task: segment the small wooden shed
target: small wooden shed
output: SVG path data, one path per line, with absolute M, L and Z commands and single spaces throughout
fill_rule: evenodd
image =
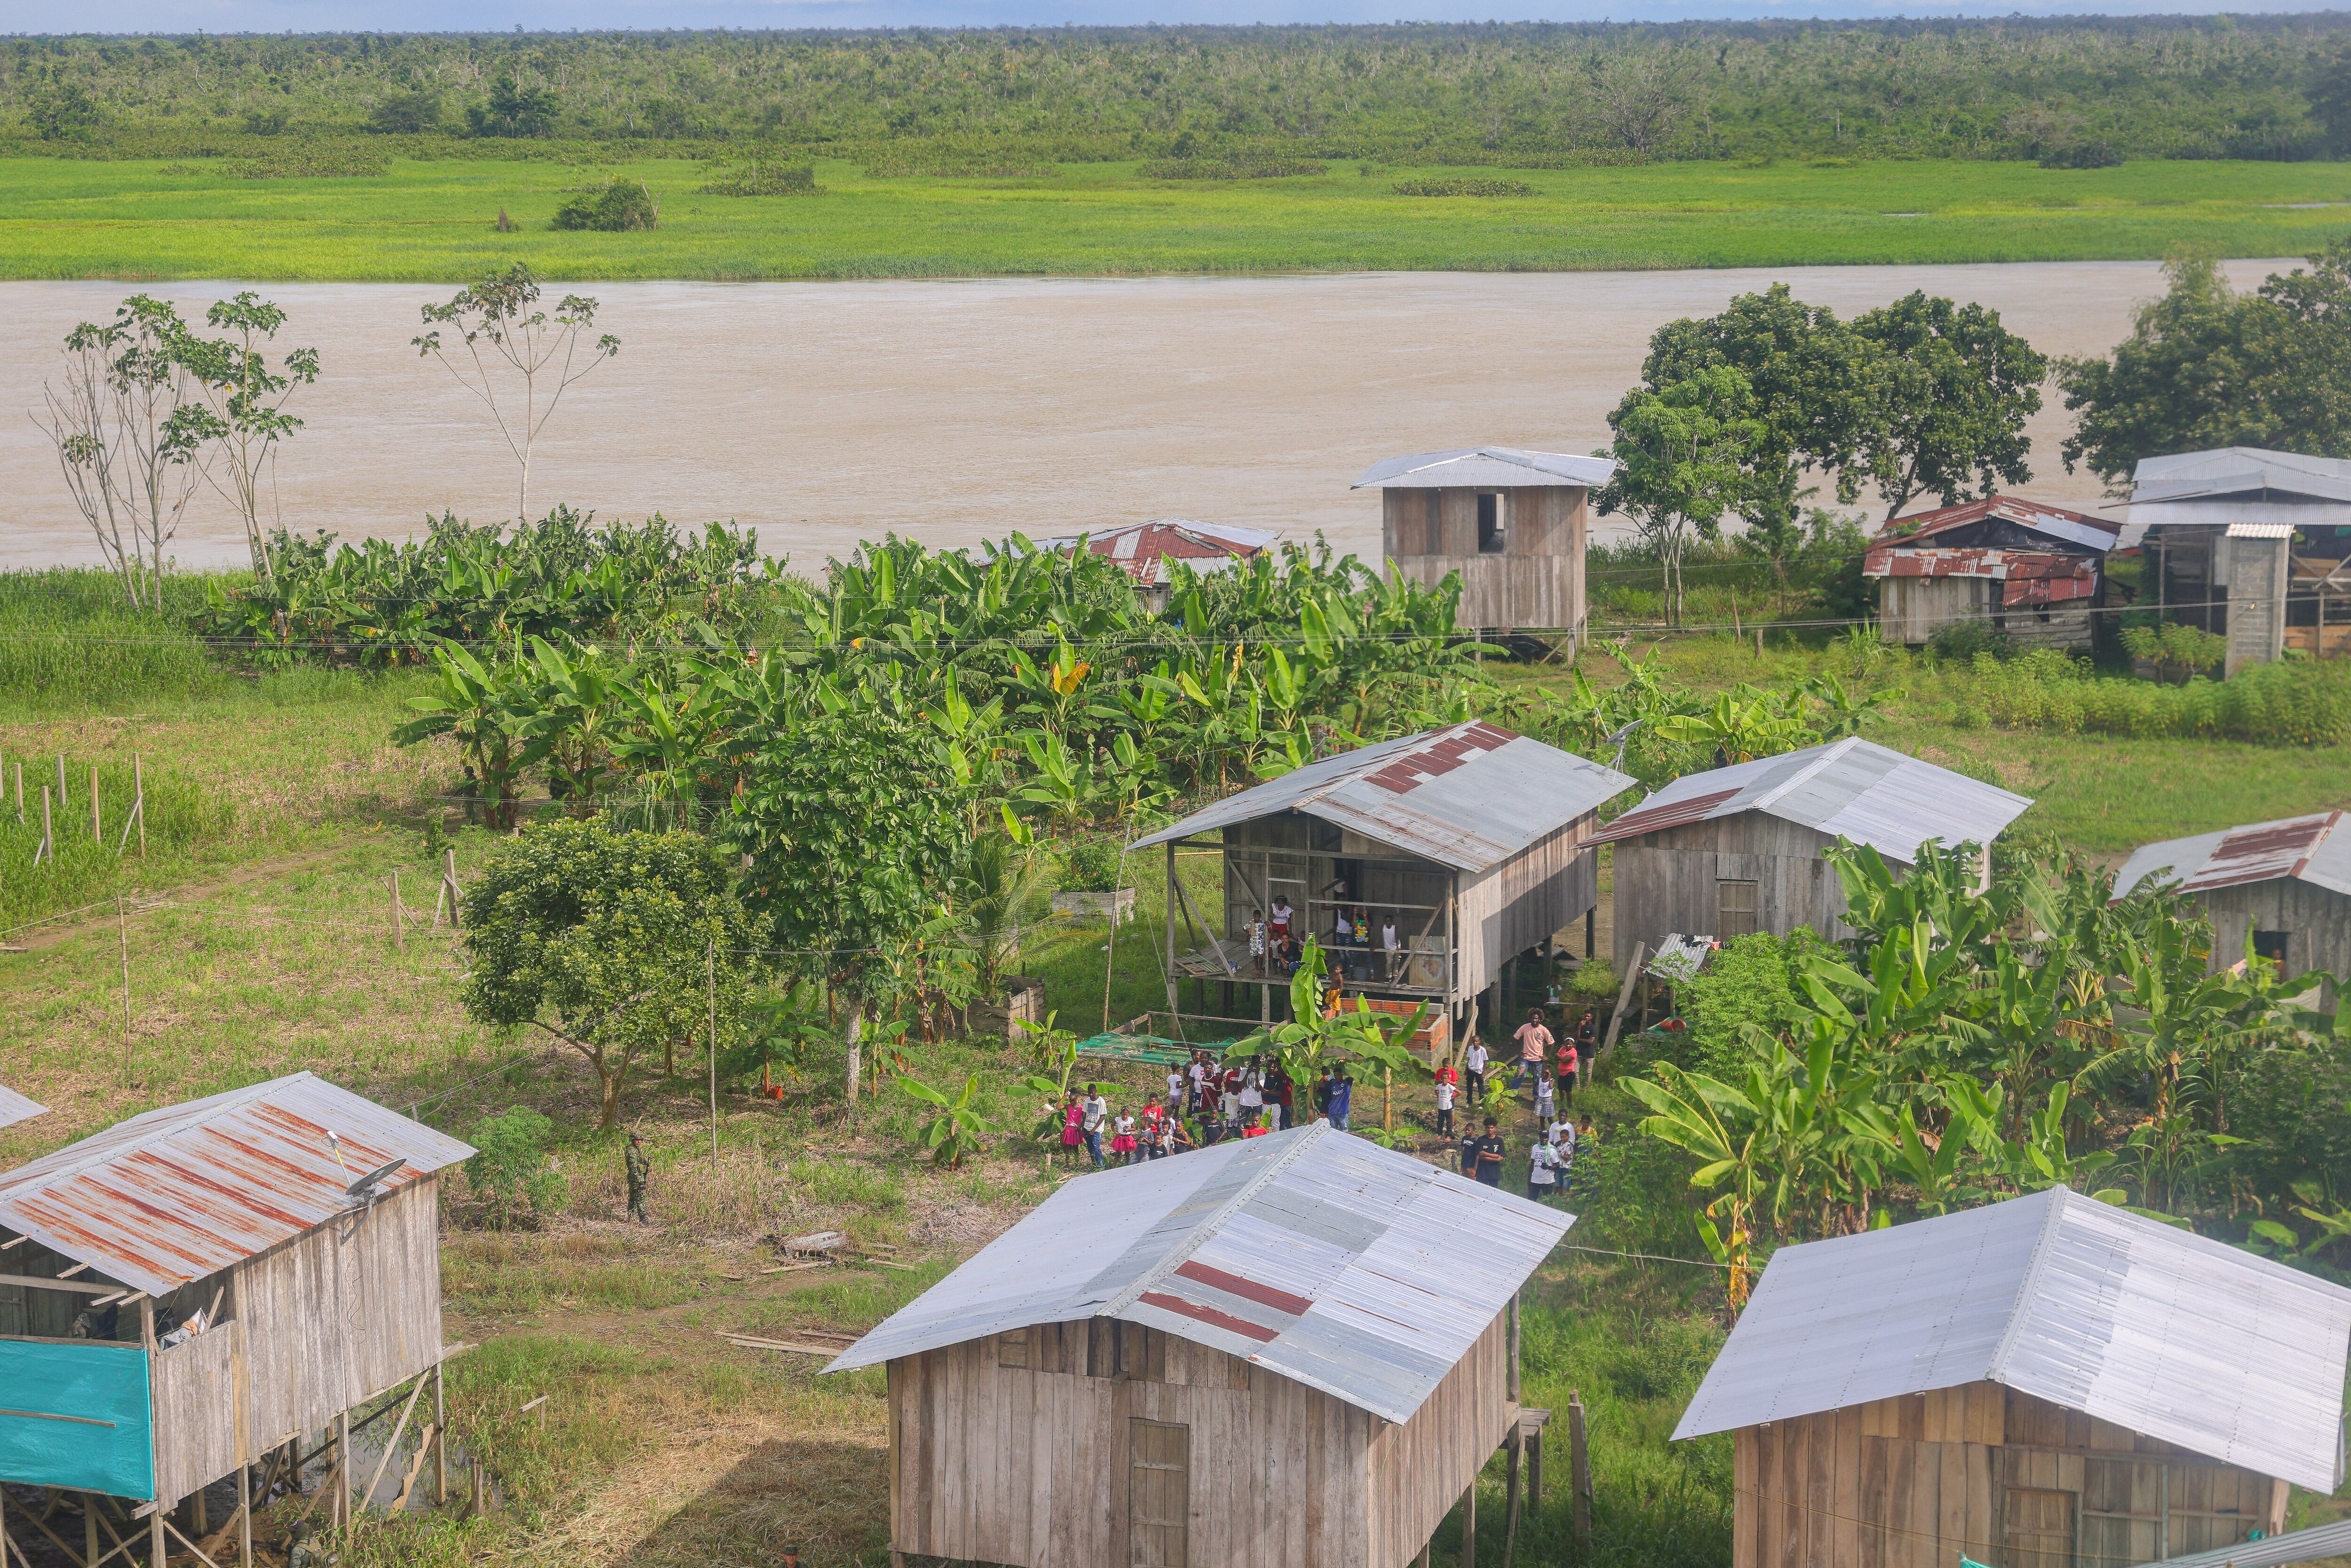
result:
M 1398 1568 L 1417 1557 L 1491 1454 L 1519 1429 L 1516 1291 L 1573 1222 L 1570 1215 L 1470 1181 L 1321 1124 L 1078 1178 L 834 1362 L 828 1371 L 887 1364 L 893 1564 L 908 1553 L 1030 1568 Z
M 1244 1011 L 1268 1020 L 1290 983 L 1280 967 L 1251 965 L 1246 932 L 1251 916 L 1284 898 L 1295 911 L 1298 931 L 1329 940 L 1334 910 L 1365 908 L 1373 924 L 1374 950 L 1338 951 L 1349 992 L 1461 1011 L 1500 978 L 1507 963 L 1595 910 L 1598 881 L 1591 841 L 1600 831 L 1598 809 L 1635 781 L 1607 768 L 1479 720 L 1377 743 L 1313 763 L 1231 797 L 1135 842 L 1135 850 L 1165 845 L 1169 884 L 1166 950 L 1170 1013 L 1213 1019 Z M 1176 881 L 1176 852 L 1184 844 L 1211 847 L 1223 857 L 1222 907 L 1204 915 Z M 1252 1002 L 1182 1009 L 1179 983 L 1185 977 L 1236 994 L 1256 989 Z M 1380 925 L 1395 920 L 1404 956 L 1393 967 L 1378 950 Z
M 1735 1433 L 1733 1568 L 1949 1568 L 1963 1556 L 1995 1568 L 2121 1568 L 2231 1545 L 2283 1529 L 2288 1481 L 2328 1493 L 2344 1480 L 2341 1435 L 2351 1291 L 2277 1263 L 2059 1187 L 1964 1213 L 1779 1250 L 1676 1430 L 1677 1439 Z
M 2276 660 L 2288 646 L 2326 657 L 2351 652 L 2351 627 L 2344 620 L 2351 578 L 2351 461 L 2249 446 L 2149 456 L 2137 463 L 2121 544 L 2143 547 L 2152 560 L 2153 601 L 2163 616 L 2227 636 L 2226 672 Z
M 1617 466 L 1611 459 L 1494 446 L 1390 457 L 1374 465 L 1352 487 L 1382 491 L 1384 554 L 1387 562 L 1405 577 L 1434 587 L 1457 573 L 1462 585 L 1458 623 L 1479 630 L 1566 632 L 1580 640 L 1586 626 L 1585 559 L 1590 489 L 1606 485 Z
M 1633 963 L 1636 946 L 1654 952 L 1667 934 L 1726 938 L 1761 930 L 1783 936 L 1802 925 L 1832 939 L 1852 935 L 1840 919 L 1846 906 L 1844 888 L 1823 852 L 1839 842 L 1870 846 L 1898 867 L 1914 865 L 1924 842 L 1974 843 L 1988 851 L 1991 841 L 2032 803 L 2030 800 L 1861 738 L 1846 737 L 1826 745 L 1683 776 L 1608 825 L 1596 841 L 1613 844 L 1614 961 L 1620 971 Z
M 2016 641 L 2037 645 L 2087 649 L 2093 642 L 2093 609 L 2104 603 L 2104 560 L 2116 539 L 2120 525 L 2095 517 L 1997 494 L 1983 499 L 1893 519 L 1871 540 L 1864 559 L 1864 577 L 1878 581 L 1880 623 L 1889 640 L 1923 645 L 1941 628 L 1964 621 L 1982 621 Z
M 2351 813 L 2337 810 L 2144 845 L 2133 852 L 2116 877 L 2113 897 L 2117 902 L 2143 885 L 2167 885 L 2191 897 L 2208 912 L 2215 928 L 2210 967 L 2217 970 L 2241 960 L 2248 946 L 2291 975 L 2319 969 L 2336 977 L 2351 975 Z M 2340 1003 L 2333 981 L 2322 987 L 2321 1009 L 2331 1011 Z
M 314 1451 L 334 1440 L 353 1406 L 434 1373 L 444 1358 L 435 1173 L 474 1152 L 465 1145 L 305 1072 L 134 1117 L 0 1176 L 0 1386 L 11 1391 L 0 1414 L 0 1480 L 79 1493 L 87 1563 L 99 1556 L 97 1493 L 125 1500 L 148 1520 L 150 1568 L 162 1568 L 173 1506 L 206 1487 L 297 1441 Z M 341 1470 L 335 1513 L 348 1519 L 355 1479 Z M 250 1563 L 249 1518 L 238 1539 L 241 1560 Z

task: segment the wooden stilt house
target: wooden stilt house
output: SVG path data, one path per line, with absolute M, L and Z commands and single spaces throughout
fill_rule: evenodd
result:
M 2210 965 L 2216 969 L 2239 962 L 2250 947 L 2290 976 L 2317 969 L 2337 977 L 2351 976 L 2351 813 L 2339 810 L 2147 844 L 2135 851 L 2116 875 L 2113 896 L 2117 902 L 2142 885 L 2169 885 L 2204 907 L 2215 925 Z M 2331 1012 L 2341 1003 L 2335 982 L 2323 985 L 2319 1009 Z
M 441 1417 L 437 1372 L 444 1354 L 435 1173 L 473 1153 L 465 1145 L 305 1072 L 137 1116 L 0 1176 L 0 1482 L 63 1489 L 79 1500 L 83 1568 L 104 1558 L 99 1532 L 115 1529 L 99 1497 L 121 1500 L 119 1512 L 141 1518 L 149 1568 L 191 1542 L 195 1519 L 171 1517 L 176 1505 L 225 1477 L 249 1487 L 251 1467 L 294 1443 L 308 1456 L 333 1444 L 335 1519 L 349 1519 L 355 1489 L 364 1508 L 368 1481 L 342 1463 L 350 1410 L 407 1383 L 435 1387 L 428 1416 L 437 1443 Z M 239 1561 L 250 1563 L 249 1513 L 240 1511 Z
M 1373 744 L 1311 765 L 1231 797 L 1136 842 L 1136 850 L 1165 845 L 1169 890 L 1166 942 L 1169 1013 L 1210 1024 L 1270 1020 L 1290 983 L 1280 965 L 1253 963 L 1247 935 L 1252 915 L 1288 902 L 1301 934 L 1313 933 L 1338 962 L 1348 992 L 1461 1014 L 1501 978 L 1510 961 L 1590 915 L 1598 903 L 1593 841 L 1601 831 L 1598 808 L 1635 782 L 1613 769 L 1480 721 Z M 1208 911 L 1196 910 L 1176 878 L 1176 851 L 1183 845 L 1211 847 L 1223 857 L 1222 901 Z M 1332 949 L 1333 914 L 1365 909 L 1373 945 L 1370 948 Z M 1395 922 L 1403 951 L 1392 961 L 1381 947 L 1383 925 Z M 1184 1009 L 1181 982 L 1195 981 L 1195 1007 Z
M 1778 1250 L 1674 1435 L 1735 1434 L 1733 1568 L 1950 1568 L 1963 1558 L 1995 1568 L 2123 1568 L 2231 1546 L 2284 1528 L 2287 1482 L 2329 1493 L 2343 1481 L 2343 1387 L 2351 1328 L 2351 1291 L 2060 1187 L 1980 1209 Z
M 1029 1568 L 1396 1568 L 1416 1558 L 1495 1449 L 1520 1431 L 1516 1292 L 1573 1222 L 1571 1217 L 1317 1124 L 1078 1178 L 828 1367 L 888 1366 L 892 1563 L 911 1553 Z
M 1564 632 L 1580 641 L 1586 625 L 1585 559 L 1591 489 L 1608 484 L 1617 465 L 1608 458 L 1487 446 L 1392 457 L 1373 465 L 1352 487 L 1382 491 L 1384 558 L 1401 575 L 1435 588 L 1450 576 L 1461 580 L 1458 622 L 1476 629 Z
M 1803 925 L 1832 940 L 1851 935 L 1839 920 L 1846 906 L 1844 887 L 1823 852 L 1840 841 L 1873 847 L 1891 864 L 1907 870 L 1930 839 L 1950 847 L 1972 841 L 1988 853 L 1990 842 L 2032 803 L 2025 798 L 1860 738 L 1847 737 L 1826 745 L 1683 776 L 1611 822 L 1597 841 L 1614 843 L 1614 959 L 1620 971 L 1633 964 L 1638 947 L 1654 954 L 1667 935 L 1723 938 L 1765 930 L 1782 936 Z

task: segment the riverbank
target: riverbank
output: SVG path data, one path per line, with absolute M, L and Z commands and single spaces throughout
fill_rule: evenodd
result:
M 1371 270 L 1536 271 L 2152 259 L 2182 244 L 2236 256 L 2301 254 L 2351 222 L 2351 168 L 2342 163 L 2143 161 L 2101 170 L 2047 170 L 2030 163 L 1938 160 L 1686 162 L 1540 170 L 1417 168 L 1334 161 L 1314 174 L 1260 180 L 1148 179 L 1138 163 L 1049 165 L 1021 177 L 871 177 L 858 163 L 819 162 L 819 194 L 740 197 L 706 193 L 723 165 L 683 159 L 579 166 L 546 162 L 391 160 L 387 173 L 338 178 L 253 178 L 246 160 L 0 160 L 0 278 L 459 281 L 516 259 L 555 279 L 746 280 L 1246 273 Z M 643 183 L 661 208 L 655 230 L 616 234 L 551 230 L 560 202 L 616 177 Z M 1511 194 L 1426 194 L 1468 184 Z

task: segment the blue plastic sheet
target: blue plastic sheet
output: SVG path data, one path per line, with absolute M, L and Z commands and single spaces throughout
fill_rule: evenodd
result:
M 27 1485 L 50 1485 L 99 1491 L 120 1497 L 145 1500 L 154 1497 L 149 1359 L 142 1347 L 105 1342 L 63 1343 L 0 1340 L 0 1479 Z

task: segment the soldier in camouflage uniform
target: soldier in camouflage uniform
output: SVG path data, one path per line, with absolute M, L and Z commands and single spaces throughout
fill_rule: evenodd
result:
M 628 1218 L 643 1223 L 650 1224 L 645 1200 L 650 1170 L 649 1162 L 642 1148 L 640 1136 L 632 1131 L 628 1136 L 624 1160 L 628 1196 Z

